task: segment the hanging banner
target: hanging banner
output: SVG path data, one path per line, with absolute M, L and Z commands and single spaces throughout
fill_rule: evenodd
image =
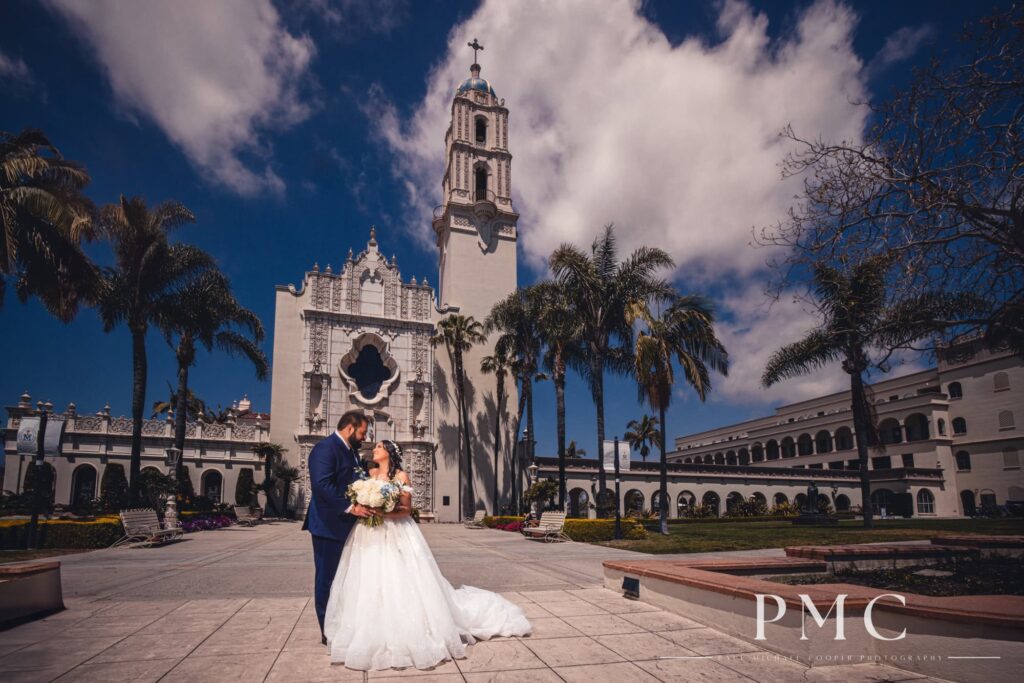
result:
M 604 467 L 606 472 L 610 472 L 614 471 L 614 440 L 606 440 L 603 445 Z M 627 443 L 619 441 L 619 466 L 620 472 L 630 470 L 630 450 Z
M 17 454 L 26 456 L 35 457 L 37 453 L 40 421 L 38 416 L 22 417 L 19 427 L 17 438 Z M 60 447 L 65 427 L 65 420 L 58 418 L 50 417 L 47 422 L 44 438 L 44 457 L 54 457 L 60 454 Z

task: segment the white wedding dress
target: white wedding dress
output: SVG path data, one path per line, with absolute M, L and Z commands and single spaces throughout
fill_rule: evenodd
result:
M 373 670 L 414 667 L 420 669 L 430 668 L 447 659 L 465 657 L 466 644 L 499 636 L 522 636 L 530 633 L 531 627 L 522 608 L 495 593 L 468 586 L 456 589 L 444 578 L 416 522 L 409 517 L 386 519 L 378 528 L 356 523 L 344 548 L 327 605 L 324 626 L 332 661 L 356 670 Z

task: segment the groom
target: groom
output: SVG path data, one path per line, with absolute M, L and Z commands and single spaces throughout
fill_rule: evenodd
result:
M 315 571 L 315 608 L 322 636 L 322 643 L 328 643 L 324 634 L 324 618 L 332 584 L 346 540 L 358 518 L 373 516 L 374 510 L 350 502 L 346 495 L 347 487 L 359 478 L 357 470 L 360 466 L 359 449 L 366 436 L 368 422 L 364 413 L 355 410 L 344 413 L 338 423 L 336 432 L 318 443 L 310 452 L 308 462 L 312 494 L 307 515 L 302 528 L 311 531 Z

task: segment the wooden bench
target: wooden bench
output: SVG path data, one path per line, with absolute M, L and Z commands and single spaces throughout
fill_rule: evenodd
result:
M 464 526 L 467 528 L 486 528 L 482 521 L 486 515 L 486 510 L 477 510 L 472 520 L 464 520 Z
M 531 527 L 524 527 L 522 530 L 523 535 L 527 538 L 535 540 L 542 540 L 545 542 L 555 542 L 572 541 L 564 532 L 564 525 L 566 518 L 566 513 L 562 512 L 543 512 L 537 526 Z
M 125 532 L 125 536 L 112 545 L 111 548 L 127 545 L 139 547 L 148 547 L 162 544 L 180 537 L 184 534 L 181 529 L 166 529 L 162 528 L 155 511 L 148 509 L 123 510 L 119 514 Z
M 258 508 L 254 509 L 247 506 L 235 505 L 233 508 L 238 524 L 244 524 L 251 527 L 262 521 L 262 509 Z

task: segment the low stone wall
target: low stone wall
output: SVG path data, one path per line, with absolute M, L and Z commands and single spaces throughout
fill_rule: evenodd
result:
M 42 617 L 64 609 L 60 573 L 60 563 L 55 561 L 45 562 L 24 563 L 0 566 L 0 630 L 34 619 Z
M 639 579 L 641 600 L 812 666 L 880 662 L 930 676 L 964 682 L 997 680 L 1024 658 L 1024 596 L 995 596 L 933 597 L 902 593 L 907 603 L 902 606 L 888 591 L 842 583 L 793 586 L 765 580 L 757 576 L 784 573 L 805 573 L 824 570 L 823 558 L 791 557 L 726 560 L 649 560 L 604 562 L 605 587 L 621 592 L 624 577 Z M 836 639 L 838 624 L 833 606 L 838 595 L 845 595 L 842 627 L 844 639 Z M 763 639 L 758 639 L 758 594 L 764 596 Z M 808 600 L 826 620 L 821 628 L 803 604 Z M 778 596 L 786 610 L 778 620 L 779 607 L 772 596 Z M 865 613 L 872 601 L 869 628 Z M 906 629 L 906 637 L 896 639 Z

